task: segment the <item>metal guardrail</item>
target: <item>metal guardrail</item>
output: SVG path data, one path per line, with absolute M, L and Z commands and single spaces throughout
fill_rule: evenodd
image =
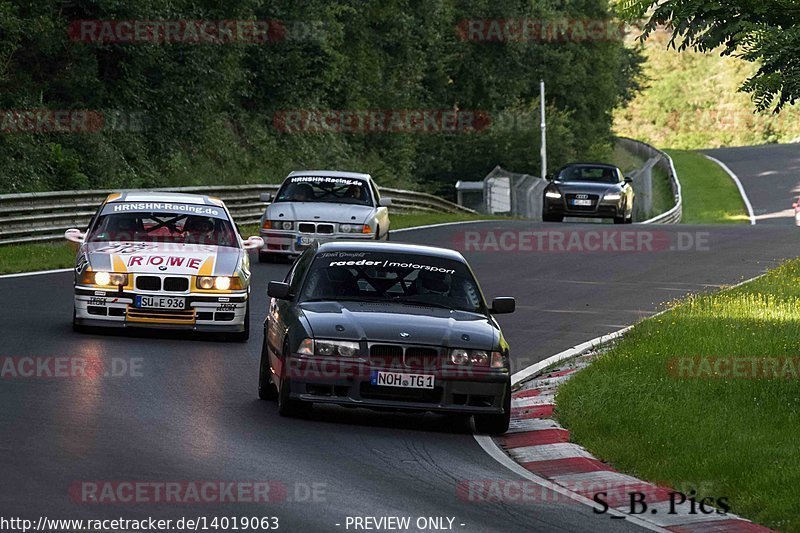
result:
M 655 165 L 662 168 L 668 174 L 673 193 L 675 205 L 667 211 L 659 215 L 642 222 L 645 224 L 680 224 L 682 217 L 682 188 L 672 158 L 664 152 L 644 142 L 619 136 L 618 140 L 625 145 L 632 152 L 642 156 L 646 159 L 659 158 Z
M 85 229 L 101 202 L 114 190 L 87 190 L 83 191 L 62 191 L 0 195 L 0 245 L 61 240 L 66 229 L 75 228 Z M 206 186 L 145 189 L 151 191 L 193 193 L 218 197 L 225 202 L 238 224 L 257 224 L 267 205 L 259 200 L 260 193 L 267 192 L 276 193 L 280 185 L 239 185 L 235 186 Z M 391 188 L 380 188 L 381 193 L 393 200 L 390 212 L 421 212 L 474 213 L 474 211 L 430 194 Z

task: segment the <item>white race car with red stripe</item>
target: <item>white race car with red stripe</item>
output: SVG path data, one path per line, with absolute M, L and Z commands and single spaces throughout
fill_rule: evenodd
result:
M 264 246 L 261 237 L 241 238 L 224 203 L 218 199 L 201 195 L 149 192 L 126 192 L 109 195 L 93 217 L 86 232 L 71 228 L 65 234 L 66 239 L 80 244 L 76 262 L 73 326 L 78 331 L 90 326 L 149 327 L 230 333 L 236 340 L 246 340 L 249 335 L 249 293 L 250 271 L 248 250 Z

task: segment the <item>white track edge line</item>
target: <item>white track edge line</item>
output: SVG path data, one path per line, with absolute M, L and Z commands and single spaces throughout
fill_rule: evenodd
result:
M 484 435 L 474 435 L 477 442 L 485 452 L 499 463 L 518 475 L 542 487 L 567 497 L 589 507 L 595 508 L 597 504 L 588 498 L 580 495 L 550 481 L 540 477 L 525 469 L 519 464 L 514 461 L 495 445 L 491 437 Z M 605 514 L 623 517 L 627 521 L 651 531 L 663 533 L 669 533 L 669 530 L 660 527 L 642 520 L 637 517 L 620 512 L 613 508 L 609 508 Z
M 52 274 L 68 272 L 73 270 L 73 268 L 66 268 L 64 269 L 60 269 L 41 271 L 24 272 L 20 273 L 6 274 L 0 275 L 0 279 L 9 278 L 25 277 L 39 275 Z
M 750 221 L 750 225 L 756 225 L 756 219 L 753 208 L 748 196 L 745 191 L 743 185 L 737 175 L 723 162 L 713 157 L 706 154 L 702 154 L 708 159 L 715 163 L 722 168 L 722 170 L 726 172 L 736 185 L 739 191 L 741 197 L 744 202 Z

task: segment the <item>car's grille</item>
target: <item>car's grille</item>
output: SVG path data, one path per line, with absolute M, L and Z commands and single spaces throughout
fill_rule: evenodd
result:
M 155 291 L 161 290 L 161 281 L 160 277 L 154 276 L 136 276 L 136 288 L 140 290 Z
M 319 224 L 308 222 L 300 222 L 298 225 L 298 229 L 300 233 L 319 234 L 330 234 L 334 233 L 335 228 L 333 224 L 327 223 L 319 223 Z
M 385 344 L 375 344 L 370 346 L 370 361 L 371 365 L 390 369 L 413 370 L 434 370 L 440 367 L 439 362 L 440 358 L 438 349 L 429 347 L 409 346 Z
M 183 323 L 190 324 L 194 323 L 196 318 L 194 309 L 188 310 L 171 310 L 149 309 L 144 309 L 128 307 L 127 314 L 127 320 L 133 322 L 168 323 Z
M 185 292 L 189 290 L 189 277 L 164 277 L 156 276 L 140 275 L 136 277 L 136 288 L 140 290 L 151 291 L 158 291 L 162 290 L 169 292 Z
M 594 211 L 596 207 L 599 200 L 599 195 L 583 194 L 567 194 L 566 196 L 567 204 L 568 208 L 574 210 L 581 210 Z M 585 200 L 589 200 L 592 204 L 588 206 L 582 206 L 574 205 L 574 199 Z
M 184 277 L 168 277 L 164 279 L 163 287 L 164 291 L 173 292 L 186 292 L 189 288 L 189 279 Z

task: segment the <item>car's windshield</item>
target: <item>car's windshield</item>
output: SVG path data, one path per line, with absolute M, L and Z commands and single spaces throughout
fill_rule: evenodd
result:
M 571 181 L 606 183 L 610 184 L 619 183 L 619 177 L 615 169 L 609 167 L 587 166 L 570 166 L 561 170 L 557 178 L 558 181 L 568 182 Z
M 367 181 L 357 179 L 332 177 L 324 176 L 296 176 L 286 180 L 281 187 L 276 196 L 275 202 L 306 202 L 329 203 L 340 203 L 370 206 L 373 205 Z
M 129 209 L 119 210 L 119 205 L 109 204 L 103 210 L 94 225 L 88 238 L 88 242 L 133 241 L 215 245 L 219 246 L 238 247 L 238 242 L 231 223 L 222 209 L 199 206 L 195 208 L 189 206 L 188 211 L 178 210 Z
M 471 272 L 464 263 L 447 259 L 416 254 L 410 255 L 349 251 L 345 252 L 323 252 L 317 256 L 311 266 L 300 294 L 300 301 L 355 300 L 393 302 L 402 304 L 444 308 L 474 312 L 482 312 L 485 308 L 482 296 Z

